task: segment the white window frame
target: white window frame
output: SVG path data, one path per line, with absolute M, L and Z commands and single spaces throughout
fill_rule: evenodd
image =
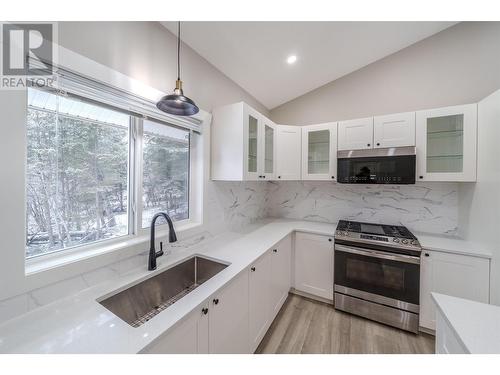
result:
M 129 150 L 128 157 L 129 161 L 128 182 L 128 234 L 114 238 L 102 240 L 34 256 L 26 259 L 26 273 L 38 272 L 47 265 L 53 265 L 59 263 L 64 263 L 71 259 L 85 258 L 117 249 L 138 242 L 143 242 L 149 239 L 150 228 L 142 228 L 142 197 L 143 175 L 143 119 L 136 116 L 131 115 L 129 129 Z M 202 162 L 198 156 L 198 149 L 202 136 L 190 131 L 189 154 L 189 218 L 173 222 L 176 232 L 191 229 L 202 224 L 202 211 L 200 193 L 203 184 L 202 173 Z M 156 224 L 157 238 L 164 237 L 168 232 L 168 225 L 164 224 Z
M 128 156 L 129 162 L 128 181 L 128 234 L 113 238 L 93 242 L 27 258 L 25 254 L 25 274 L 28 275 L 57 266 L 123 249 L 138 244 L 147 243 L 149 239 L 150 228 L 142 228 L 143 145 L 142 143 L 144 118 L 131 113 L 129 129 L 129 151 Z M 179 118 L 178 123 L 174 117 L 168 121 L 149 117 L 149 120 L 168 126 L 178 127 L 190 131 L 189 154 L 189 218 L 173 222 L 177 234 L 193 229 L 203 224 L 203 213 L 202 200 L 204 163 L 202 157 L 203 135 L 194 132 L 185 128 L 185 119 Z M 156 225 L 156 234 L 157 239 L 165 237 L 169 231 L 167 223 Z M 95 104 L 117 108 L 104 101 Z M 84 91 L 75 93 L 83 98 L 87 98 Z M 24 209 L 26 209 L 26 197 L 25 195 Z M 143 250 L 148 250 L 146 245 Z
M 200 161 L 192 156 L 196 153 L 197 143 L 195 137 L 199 137 L 192 131 L 190 131 L 189 150 L 189 177 L 188 186 L 189 190 L 188 195 L 188 211 L 189 215 L 187 219 L 176 221 L 174 223 L 175 229 L 180 228 L 187 228 L 201 224 L 202 219 L 199 208 L 200 203 L 197 197 L 198 185 L 202 184 L 202 180 L 199 176 L 199 170 L 198 166 Z M 144 236 L 150 233 L 150 228 L 142 228 L 143 194 L 143 145 L 144 121 L 139 118 L 137 126 L 137 131 L 135 163 L 136 175 L 135 197 L 136 201 L 135 206 L 137 213 L 135 216 L 134 233 Z M 159 231 L 168 231 L 168 226 L 165 222 L 164 224 L 157 224 L 156 227 Z M 158 124 L 155 120 L 151 120 Z

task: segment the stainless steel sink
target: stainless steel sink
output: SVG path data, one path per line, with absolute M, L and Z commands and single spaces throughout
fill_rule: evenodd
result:
M 140 282 L 122 291 L 97 301 L 120 318 L 132 326 L 137 327 L 143 324 L 214 276 L 229 265 L 198 256 L 194 256 L 162 272 L 155 276 Z

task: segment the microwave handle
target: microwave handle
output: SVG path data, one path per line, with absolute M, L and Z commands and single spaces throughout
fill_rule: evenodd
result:
M 377 258 L 396 261 L 414 264 L 420 264 L 420 258 L 418 257 L 400 254 L 391 254 L 374 250 L 355 247 L 342 245 L 338 244 L 335 244 L 335 250 L 344 252 Z

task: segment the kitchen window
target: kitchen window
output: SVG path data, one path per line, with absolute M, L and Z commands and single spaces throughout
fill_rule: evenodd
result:
M 101 242 L 117 241 L 121 238 L 141 235 L 140 228 L 147 228 L 152 217 L 157 211 L 166 211 L 174 221 L 187 221 L 190 217 L 190 165 L 191 131 L 115 107 L 79 96 L 59 94 L 59 92 L 29 88 L 28 93 L 27 123 L 26 196 L 26 259 L 84 246 L 99 246 Z
M 142 151 L 142 170 L 142 228 L 149 228 L 152 217 L 159 211 L 166 211 L 174 221 L 185 220 L 189 218 L 189 193 L 190 131 L 165 126 L 152 121 L 145 120 L 143 124 Z M 158 222 L 165 220 L 160 218 Z

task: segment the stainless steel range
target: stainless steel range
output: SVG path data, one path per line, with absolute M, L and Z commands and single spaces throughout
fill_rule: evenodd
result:
M 335 240 L 334 286 L 335 294 L 334 298 L 335 308 L 416 333 L 419 326 L 419 304 L 420 260 L 421 248 L 417 238 L 405 227 L 348 221 L 340 220 L 336 229 Z

